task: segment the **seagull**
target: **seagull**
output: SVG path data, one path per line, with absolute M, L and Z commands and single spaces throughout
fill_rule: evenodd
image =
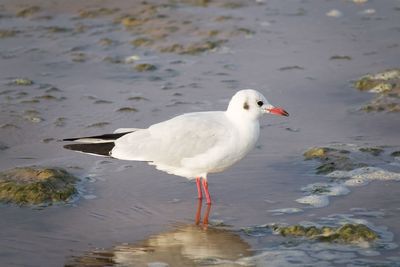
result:
M 197 193 L 200 201 L 203 197 L 201 187 L 202 185 L 206 198 L 207 205 L 212 203 L 208 187 L 207 174 L 221 172 L 240 160 L 254 147 L 258 139 L 260 130 L 259 119 L 264 114 L 270 114 L 284 116 L 289 116 L 288 112 L 281 108 L 272 106 L 261 93 L 253 89 L 245 89 L 237 92 L 231 99 L 226 111 L 213 111 L 186 113 L 162 122 L 154 124 L 145 129 L 129 128 L 121 128 L 114 131 L 114 133 L 95 136 L 63 139 L 63 141 L 70 141 L 75 143 L 65 145 L 64 148 L 84 153 L 124 160 L 137 161 L 142 161 L 155 166 L 156 169 L 175 175 L 196 180 Z

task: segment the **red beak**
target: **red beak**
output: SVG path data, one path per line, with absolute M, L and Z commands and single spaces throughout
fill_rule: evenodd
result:
M 289 113 L 283 109 L 278 107 L 275 107 L 268 110 L 271 114 L 282 116 L 289 116 Z

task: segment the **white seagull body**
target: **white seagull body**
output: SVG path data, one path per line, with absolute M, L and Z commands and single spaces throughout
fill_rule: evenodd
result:
M 196 179 L 199 198 L 202 198 L 200 183 L 200 178 L 203 177 L 203 186 L 207 199 L 207 203 L 212 203 L 208 191 L 207 174 L 221 172 L 241 159 L 254 147 L 259 136 L 259 118 L 266 113 L 289 116 L 285 110 L 272 106 L 260 92 L 250 89 L 246 89 L 238 92 L 233 96 L 226 111 L 218 111 L 187 113 L 153 125 L 146 129 L 125 128 L 116 130 L 113 134 L 99 136 L 65 139 L 65 141 L 74 141 L 80 144 L 66 144 L 65 148 L 86 153 L 112 157 L 117 159 L 139 161 L 144 161 L 167 173 L 185 177 L 189 179 Z

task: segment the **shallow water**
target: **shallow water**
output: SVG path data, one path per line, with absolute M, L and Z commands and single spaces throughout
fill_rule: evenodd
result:
M 57 266 L 69 263 L 94 251 L 106 251 L 105 261 L 126 266 L 165 266 L 166 261 L 171 266 L 221 265 L 302 266 L 309 264 L 323 266 L 372 266 L 371 261 L 393 267 L 399 260 L 398 237 L 400 233 L 399 183 L 394 181 L 374 181 L 365 186 L 352 188 L 350 194 L 329 197 L 329 206 L 315 208 L 295 202 L 306 194 L 300 189 L 310 184 L 327 182 L 328 177 L 313 175 L 317 162 L 303 161 L 302 153 L 309 147 L 337 143 L 396 148 L 399 144 L 400 117 L 395 113 L 363 113 L 357 109 L 373 97 L 352 88 L 351 81 L 367 73 L 398 67 L 400 13 L 398 0 L 370 1 L 362 5 L 350 1 L 275 1 L 249 4 L 235 9 L 211 5 L 202 8 L 190 5 L 162 12 L 176 16 L 176 20 L 191 18 L 196 27 L 210 29 L 215 26 L 211 19 L 222 15 L 237 18 L 217 25 L 222 32 L 237 28 L 250 29 L 250 33 L 230 36 L 228 41 L 217 49 L 193 56 L 159 52 L 151 48 L 134 48 L 129 42 L 138 36 L 112 21 L 117 15 L 78 19 L 78 10 L 95 6 L 91 1 L 73 2 L 67 6 L 52 4 L 47 1 L 34 1 L 43 11 L 28 17 L 15 17 L 24 1 L 5 1 L 0 6 L 0 29 L 17 30 L 16 36 L 0 39 L 0 127 L 1 145 L 9 148 L 0 151 L 0 166 L 2 170 L 17 166 L 34 165 L 60 166 L 83 178 L 80 187 L 80 198 L 65 206 L 24 208 L 8 205 L 1 205 L 0 260 L 4 266 Z M 144 127 L 184 112 L 225 109 L 228 101 L 235 91 L 243 88 L 256 88 L 263 92 L 273 104 L 283 107 L 292 115 L 288 118 L 266 117 L 261 121 L 262 129 L 257 148 L 238 164 L 222 173 L 209 176 L 210 190 L 214 198 L 208 230 L 193 226 L 197 206 L 194 182 L 159 172 L 146 164 L 91 157 L 64 150 L 58 139 L 109 132 L 121 127 Z M 320 222 L 335 214 L 346 214 L 353 218 L 365 219 L 375 227 L 387 227 L 387 232 L 394 234 L 389 246 L 366 248 L 321 245 L 300 241 L 290 241 L 264 231 L 258 236 L 247 235 L 239 229 L 270 223 Z M 132 67 L 140 62 L 157 65 L 157 71 L 137 72 Z M 35 84 L 27 86 L 9 85 L 16 78 L 31 79 Z M 199 38 L 197 33 L 183 37 L 175 36 L 176 42 Z M 135 8 L 127 1 L 118 4 L 126 13 Z M 392 159 L 391 166 L 394 172 L 399 172 L 399 159 Z M 341 17 L 330 17 L 325 14 L 334 9 L 341 11 Z M 136 257 L 143 247 L 150 248 L 154 257 L 145 253 Z M 294 208 L 295 213 L 277 212 L 273 210 Z M 140 58 L 136 63 L 124 63 L 125 58 Z M 99 41 L 106 38 L 113 40 L 110 46 Z M 112 2 L 103 1 L 105 7 L 116 7 Z M 123 63 L 110 63 L 107 56 Z M 211 248 L 203 249 L 204 243 L 211 244 Z M 44 19 L 43 15 L 52 15 L 53 19 Z

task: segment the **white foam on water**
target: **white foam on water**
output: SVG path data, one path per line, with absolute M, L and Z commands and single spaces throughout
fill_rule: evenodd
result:
M 335 196 L 346 195 L 350 193 L 350 190 L 346 186 L 342 184 L 332 183 L 313 183 L 301 188 L 301 190 L 310 194 L 310 195 L 297 199 L 296 202 L 313 206 L 318 208 L 325 207 L 329 205 L 329 196 Z
M 323 195 L 334 196 L 345 195 L 349 193 L 350 193 L 350 191 L 347 187 L 342 184 L 328 183 L 313 183 L 301 188 L 302 191 L 317 195 Z
M 268 212 L 275 213 L 272 215 L 277 215 L 290 214 L 299 213 L 304 211 L 303 209 L 297 208 L 281 208 L 283 209 L 278 209 L 268 210 Z
M 400 181 L 400 173 L 388 171 L 381 168 L 373 167 L 363 167 L 350 171 L 335 171 L 327 175 L 328 177 L 337 178 L 351 178 L 343 183 L 347 186 L 360 186 L 369 184 L 372 181 Z
M 326 175 L 327 177 L 336 178 L 349 178 L 358 175 L 362 175 L 368 173 L 379 171 L 383 170 L 381 168 L 373 167 L 362 167 L 349 171 L 334 171 Z
M 326 194 L 330 196 L 335 196 L 346 195 L 350 193 L 350 191 L 346 186 L 342 185 L 335 185 L 331 187 L 330 186 L 330 191 Z
M 324 195 L 310 195 L 300 198 L 296 199 L 296 202 L 303 204 L 307 204 L 317 208 L 325 207 L 329 205 L 329 200 L 328 196 Z

